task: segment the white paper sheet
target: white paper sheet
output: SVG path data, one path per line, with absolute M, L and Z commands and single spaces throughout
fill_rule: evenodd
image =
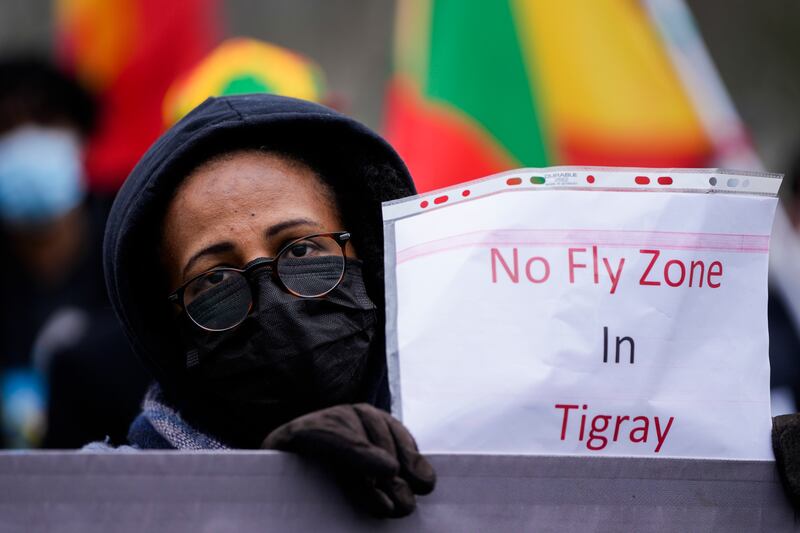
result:
M 385 204 L 387 303 L 387 342 L 394 408 L 425 451 L 771 459 L 767 313 L 767 267 L 769 240 L 780 177 L 711 170 L 562 168 L 520 169 L 422 196 Z

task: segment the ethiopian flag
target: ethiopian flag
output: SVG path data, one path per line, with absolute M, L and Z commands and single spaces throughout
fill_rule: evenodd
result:
M 426 191 L 520 166 L 585 165 L 680 167 L 704 166 L 713 155 L 712 145 L 646 9 L 636 0 L 406 0 L 399 2 L 395 46 L 395 74 L 388 93 L 386 135 L 410 167 L 419 191 Z

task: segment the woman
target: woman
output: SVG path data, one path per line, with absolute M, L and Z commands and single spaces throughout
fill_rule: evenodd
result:
M 335 467 L 372 510 L 388 516 L 402 516 L 414 510 L 414 495 L 432 491 L 436 477 L 405 428 L 388 414 L 389 400 L 384 350 L 381 202 L 415 193 L 405 166 L 388 144 L 364 126 L 325 107 L 294 99 L 261 94 L 208 99 L 162 136 L 142 158 L 121 189 L 110 214 L 105 239 L 104 264 L 110 298 L 135 350 L 157 379 L 128 435 L 131 445 L 141 448 L 220 449 L 233 447 L 282 449 L 308 455 Z

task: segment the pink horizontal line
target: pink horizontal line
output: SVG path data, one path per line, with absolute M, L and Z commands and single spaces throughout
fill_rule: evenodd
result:
M 474 247 L 517 246 L 539 246 L 543 247 L 566 246 L 590 246 L 595 245 L 616 248 L 655 248 L 669 250 L 715 251 L 739 253 L 767 253 L 769 248 L 769 235 L 761 235 L 618 230 L 549 230 L 519 229 L 517 230 L 493 230 L 472 232 L 435 240 L 406 248 L 397 252 L 397 264 L 425 256 L 451 250 Z

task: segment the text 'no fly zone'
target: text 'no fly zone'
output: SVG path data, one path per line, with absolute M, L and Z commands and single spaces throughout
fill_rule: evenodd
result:
M 596 285 L 607 285 L 610 294 L 616 294 L 621 279 L 631 277 L 637 285 L 647 287 L 683 287 L 717 289 L 722 285 L 723 263 L 717 259 L 689 259 L 670 257 L 664 251 L 654 248 L 638 249 L 636 252 L 642 260 L 634 262 L 635 268 L 623 257 L 612 257 L 605 255 L 598 245 L 587 247 L 570 247 L 563 250 L 568 283 L 573 284 L 587 281 Z M 503 249 L 499 248 L 490 248 L 491 283 L 520 283 L 543 284 L 554 280 L 552 261 L 542 255 L 525 255 L 516 247 Z

